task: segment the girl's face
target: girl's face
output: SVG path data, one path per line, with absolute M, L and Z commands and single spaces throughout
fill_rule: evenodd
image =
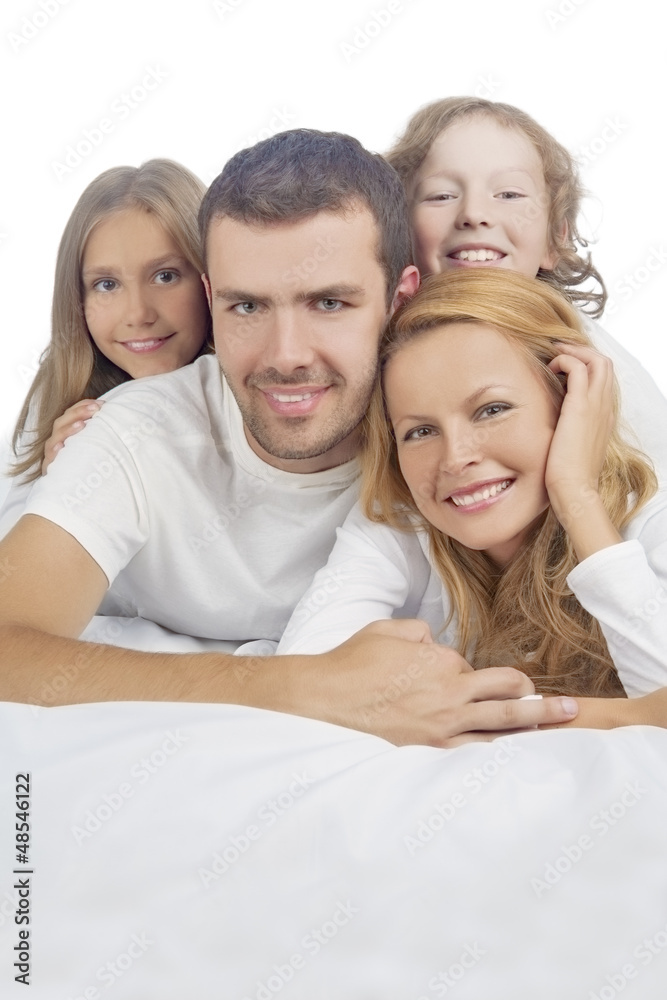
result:
M 169 372 L 188 364 L 197 355 L 206 337 L 208 318 L 208 309 L 201 279 L 194 266 L 185 259 L 171 237 L 153 215 L 144 210 L 131 208 L 115 213 L 104 219 L 94 228 L 85 246 L 82 265 L 83 302 L 85 318 L 93 341 L 101 352 L 133 378 Z
M 539 268 L 550 269 L 555 265 L 555 256 L 549 248 L 549 215 L 550 199 L 539 154 L 530 141 L 519 131 L 506 127 L 486 116 L 479 116 L 449 127 L 437 137 L 414 179 L 409 192 L 416 264 L 423 274 L 439 273 L 453 268 L 502 267 L 534 277 Z
M 436 528 L 471 549 L 484 551 L 501 569 L 514 557 L 536 518 L 549 506 L 544 476 L 549 449 L 559 413 L 544 383 L 510 341 L 490 326 L 470 323 L 451 323 L 414 339 L 398 352 L 385 369 L 384 387 L 388 410 L 395 434 L 400 468 L 420 512 Z

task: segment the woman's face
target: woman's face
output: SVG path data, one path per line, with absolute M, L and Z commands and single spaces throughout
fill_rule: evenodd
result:
M 531 525 L 550 504 L 545 486 L 545 467 L 559 412 L 543 382 L 511 342 L 489 325 L 463 322 L 443 326 L 414 339 L 397 353 L 385 368 L 384 387 L 388 410 L 395 434 L 400 468 L 420 512 L 436 528 L 471 549 L 483 551 L 501 568 L 506 566 L 519 549 Z
M 87 240 L 82 263 L 83 304 L 85 317 L 92 339 L 103 354 L 133 378 L 173 371 L 192 361 L 204 344 L 208 323 L 208 309 L 203 285 L 195 267 L 185 259 L 169 234 L 152 214 L 142 209 L 131 208 L 113 214 L 99 222 Z
M 555 257 L 550 249 L 549 230 L 550 197 L 545 182 L 542 162 L 536 149 L 522 133 L 485 116 L 478 116 L 449 127 L 437 137 L 413 180 L 409 193 L 416 264 L 423 274 L 433 274 L 458 268 L 501 267 L 534 277 L 540 268 L 553 269 Z

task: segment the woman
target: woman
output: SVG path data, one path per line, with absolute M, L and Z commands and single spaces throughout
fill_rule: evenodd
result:
M 369 412 L 362 504 L 349 515 L 327 565 L 297 607 L 278 652 L 312 652 L 335 646 L 371 620 L 395 616 L 424 617 L 440 640 L 456 647 L 476 667 L 516 665 L 530 675 L 539 691 L 566 694 L 616 696 L 641 694 L 664 685 L 667 674 L 667 496 L 658 492 L 654 473 L 645 458 L 623 440 L 617 428 L 617 404 L 610 362 L 591 349 L 577 311 L 546 283 L 515 273 L 490 268 L 456 271 L 430 279 L 392 321 L 381 348 L 382 388 L 378 387 Z

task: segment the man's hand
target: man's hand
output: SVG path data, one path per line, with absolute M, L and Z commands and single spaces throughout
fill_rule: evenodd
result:
M 288 707 L 284 709 L 377 735 L 397 745 L 420 744 L 447 748 L 470 740 L 489 740 L 497 736 L 541 725 L 569 722 L 576 714 L 577 704 L 570 698 L 549 698 L 539 701 L 518 701 L 523 696 L 534 692 L 534 685 L 523 672 L 510 668 L 492 668 L 476 671 L 454 650 L 433 643 L 425 623 L 412 620 L 395 620 L 372 623 L 333 651 L 310 658 L 311 669 L 297 669 L 284 691 L 288 698 L 299 690 L 309 703 L 300 708 Z M 296 664 L 303 657 L 276 657 L 275 668 L 283 659 Z

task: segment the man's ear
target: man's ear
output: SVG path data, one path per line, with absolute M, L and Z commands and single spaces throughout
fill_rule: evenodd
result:
M 210 311 L 212 311 L 212 300 L 211 287 L 209 279 L 206 273 L 202 273 L 201 277 L 205 290 L 209 308 Z
M 418 270 L 414 265 L 410 265 L 403 270 L 401 277 L 395 291 L 390 308 L 390 316 L 397 310 L 396 309 L 415 294 L 420 284 L 420 275 Z
M 555 246 L 549 247 L 545 253 L 540 264 L 540 269 L 547 270 L 553 270 L 557 265 L 560 257 L 560 253 L 558 249 L 558 245 L 562 246 L 566 243 L 568 235 L 568 225 L 565 218 L 558 229 L 557 237 L 559 243 Z

